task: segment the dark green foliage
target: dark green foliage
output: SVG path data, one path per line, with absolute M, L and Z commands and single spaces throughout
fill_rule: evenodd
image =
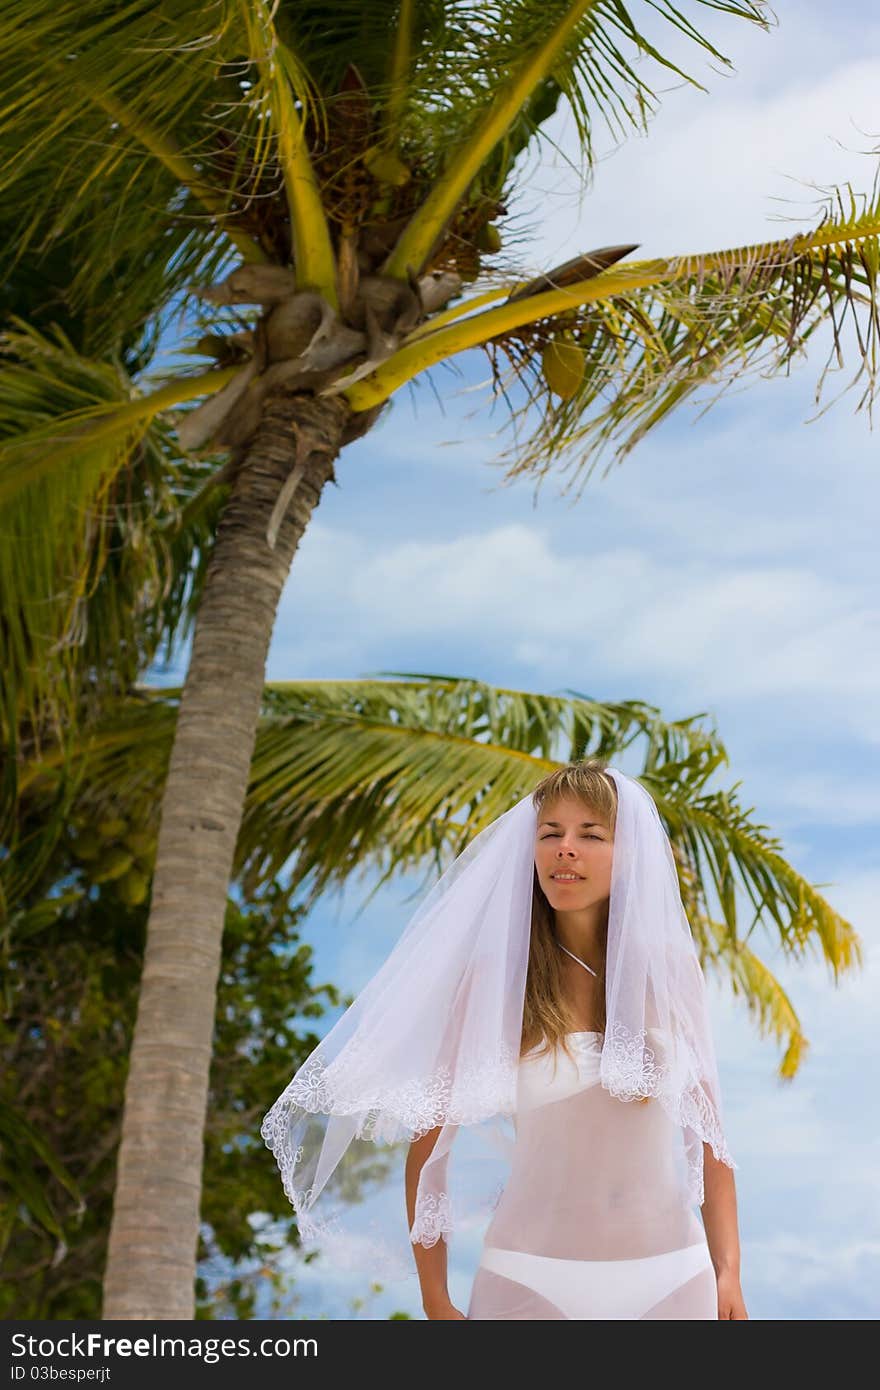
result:
M 0 1128 L 0 1155 L 28 1168 L 33 1201 L 0 1177 L 0 1228 L 4 1232 L 0 1317 L 80 1319 L 100 1317 L 100 1289 L 110 1217 L 125 1078 L 137 998 L 147 907 L 126 911 L 108 891 L 73 893 L 38 931 L 14 941 L 9 962 L 10 1006 L 0 1024 L 0 1113 L 23 1119 L 40 1141 L 36 1153 L 19 1125 Z M 283 1291 L 278 1254 L 297 1243 L 294 1221 L 273 1160 L 259 1136 L 260 1117 L 319 1038 L 289 1022 L 294 1015 L 313 1020 L 342 1001 L 334 986 L 312 984 L 311 949 L 299 939 L 300 913 L 274 884 L 248 904 L 228 904 L 206 1130 L 199 1317 L 213 1317 L 219 1308 L 237 1317 L 250 1317 L 259 1284 Z M 248 1218 L 255 1213 L 267 1214 L 275 1237 L 264 1246 Z M 75 1190 L 60 1180 L 57 1161 L 61 1160 Z M 214 1294 L 221 1260 L 227 1279 Z M 227 1278 L 236 1261 L 244 1270 Z

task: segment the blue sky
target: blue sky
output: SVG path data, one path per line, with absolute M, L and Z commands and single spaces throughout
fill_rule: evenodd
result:
M 512 687 L 651 701 L 670 719 L 708 712 L 728 750 L 731 765 L 712 785 L 741 783 L 740 800 L 781 839 L 788 858 L 859 931 L 867 964 L 837 986 L 817 961 L 794 967 L 777 961 L 770 931 L 751 939 L 787 987 L 812 1045 L 799 1077 L 789 1086 L 776 1081 L 777 1048 L 758 1036 L 741 1003 L 712 985 L 713 1011 L 730 1146 L 736 1160 L 744 1294 L 753 1319 L 862 1319 L 880 1316 L 880 1120 L 877 1075 L 880 736 L 876 720 L 880 682 L 877 534 L 880 487 L 877 441 L 853 391 L 815 422 L 814 392 L 825 352 L 813 352 L 788 378 L 751 381 L 698 420 L 692 407 L 666 423 L 605 479 L 596 473 L 576 505 L 550 477 L 535 506 L 531 483 L 500 487 L 498 416 L 488 414 L 484 360 L 473 354 L 460 381 L 438 374 L 445 412 L 427 384 L 397 400 L 372 434 L 346 451 L 301 546 L 283 596 L 268 665 L 268 678 L 354 677 L 382 670 L 453 672 Z M 602 159 L 586 191 L 565 156 L 575 147 L 564 119 L 553 130 L 556 147 L 530 159 L 524 194 L 515 208 L 518 262 L 528 271 L 542 270 L 580 251 L 618 241 L 640 242 L 638 256 L 707 250 L 785 235 L 814 223 L 818 186 L 846 182 L 870 192 L 880 140 L 880 27 L 850 5 L 829 14 L 813 2 L 790 7 L 769 36 L 719 15 L 699 19 L 736 63 L 737 76 L 722 76 L 695 56 L 689 62 L 710 90 L 670 89 L 648 138 L 634 138 Z M 355 992 L 374 972 L 405 926 L 412 883 L 400 882 L 356 918 L 364 888 L 318 905 L 304 927 L 315 950 L 316 975 Z M 346 1289 L 317 1266 L 296 1272 L 297 1314 L 353 1317 Z M 372 1300 L 358 1315 L 381 1318 L 399 1306 L 421 1316 L 416 1285 Z M 475 1253 L 456 1255 L 449 1280 L 453 1297 L 466 1302 Z M 828 386 L 831 400 L 855 371 L 853 358 Z

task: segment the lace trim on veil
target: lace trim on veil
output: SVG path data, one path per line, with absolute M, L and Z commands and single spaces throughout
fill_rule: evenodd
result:
M 362 1066 L 361 1048 L 351 1048 L 342 1070 L 317 1050 L 300 1069 L 266 1115 L 260 1133 L 279 1165 L 283 1188 L 296 1213 L 300 1237 L 304 1245 L 321 1244 L 342 1267 L 359 1263 L 358 1247 L 351 1240 L 337 1216 L 317 1217 L 310 1211 L 320 1193 L 300 1185 L 297 1170 L 305 1162 L 305 1145 L 293 1142 L 293 1132 L 312 1114 L 358 1116 L 355 1138 L 390 1144 L 413 1140 L 443 1124 L 472 1125 L 500 1114 L 515 1112 L 519 1055 L 502 1043 L 493 1060 L 475 1064 L 460 1073 L 454 1087 L 451 1070 L 444 1066 L 427 1078 L 413 1078 L 395 1088 L 368 1086 L 366 1077 L 375 1075 L 375 1064 Z M 423 1195 L 418 1199 L 410 1240 L 430 1247 L 455 1228 L 449 1193 Z M 399 1257 L 376 1228 L 371 1237 L 378 1265 L 385 1275 L 414 1273 L 411 1261 L 404 1270 Z
M 260 1131 L 268 1147 L 276 1152 L 285 1150 L 285 1135 L 294 1109 L 312 1114 L 363 1115 L 356 1132 L 357 1137 L 393 1143 L 405 1135 L 411 1140 L 442 1124 L 473 1124 L 497 1114 L 512 1113 L 515 1107 L 518 1057 L 509 1046 L 500 1044 L 493 1059 L 483 1059 L 460 1071 L 454 1089 L 451 1069 L 445 1065 L 426 1077 L 414 1077 L 394 1087 L 375 1084 L 375 1060 L 358 1056 L 368 1048 L 351 1049 L 343 1069 L 316 1051 L 296 1074 L 264 1118 Z

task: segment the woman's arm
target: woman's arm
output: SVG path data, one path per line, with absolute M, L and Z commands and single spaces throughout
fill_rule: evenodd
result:
M 412 1245 L 421 1288 L 423 1309 L 428 1320 L 466 1320 L 466 1316 L 451 1303 L 447 1287 L 447 1241 L 441 1236 L 433 1246 L 427 1247 L 417 1242 Z M 439 1127 L 428 1132 L 410 1144 L 405 1168 L 406 1204 L 409 1230 L 414 1224 L 416 1196 L 420 1174 L 423 1166 L 432 1151 L 441 1131 Z
M 709 1144 L 704 1142 L 704 1200 L 701 1210 L 718 1289 L 718 1319 L 748 1319 L 740 1283 L 740 1251 L 734 1171 L 726 1164 L 716 1158 Z

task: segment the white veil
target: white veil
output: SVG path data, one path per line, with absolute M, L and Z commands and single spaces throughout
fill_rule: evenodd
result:
M 417 1277 L 411 1242 L 431 1246 L 441 1237 L 449 1241 L 487 1221 L 503 1187 L 513 1139 L 531 922 L 537 808 L 531 791 L 475 837 L 426 895 L 383 965 L 300 1068 L 266 1115 L 260 1132 L 277 1160 L 305 1249 L 318 1248 L 333 1264 L 361 1270 L 373 1278 Z M 606 958 L 606 1024 L 600 1064 L 600 1085 L 622 1102 L 650 1097 L 658 1100 L 680 1133 L 680 1202 L 703 1204 L 703 1143 L 733 1169 L 723 1131 L 720 1090 L 702 971 L 681 898 L 674 858 L 654 801 L 640 783 L 607 766 L 617 790 Z M 440 1134 L 420 1173 L 413 1226 L 409 1230 L 402 1181 L 392 1181 L 412 1140 L 436 1128 Z

